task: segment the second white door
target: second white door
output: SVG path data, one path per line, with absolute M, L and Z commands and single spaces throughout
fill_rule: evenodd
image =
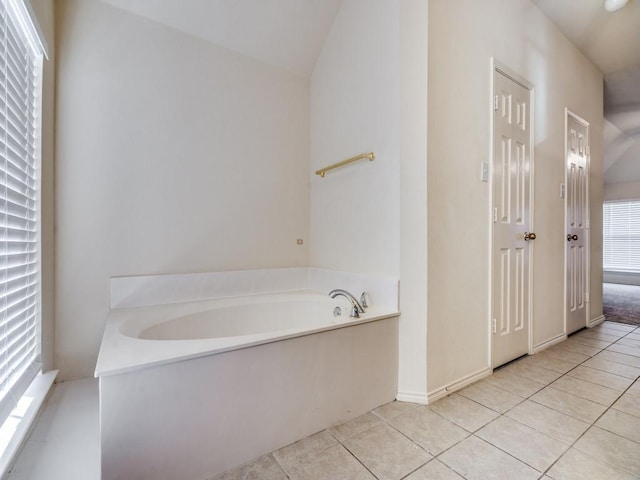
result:
M 589 143 L 589 124 L 567 111 L 566 168 L 566 300 L 566 333 L 571 333 L 585 327 L 587 322 L 588 284 L 587 278 L 588 270 L 588 216 L 589 212 L 588 177 Z

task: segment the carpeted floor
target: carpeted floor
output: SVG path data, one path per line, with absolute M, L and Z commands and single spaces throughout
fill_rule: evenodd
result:
M 603 285 L 603 312 L 606 320 L 610 321 L 636 325 L 640 325 L 640 286 L 605 283 Z

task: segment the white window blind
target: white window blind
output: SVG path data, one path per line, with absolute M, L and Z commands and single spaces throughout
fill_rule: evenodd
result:
M 604 204 L 603 227 L 603 269 L 610 271 L 636 272 L 640 274 L 640 201 L 622 201 L 620 202 L 608 202 Z
M 41 85 L 43 56 L 32 34 L 33 26 L 22 0 L 0 0 L 0 240 L 0 424 L 7 417 L 24 391 L 40 368 L 40 321 L 39 184 Z

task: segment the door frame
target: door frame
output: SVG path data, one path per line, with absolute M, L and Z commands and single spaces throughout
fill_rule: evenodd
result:
M 586 215 L 586 228 L 588 234 L 585 240 L 586 245 L 585 264 L 585 286 L 587 291 L 585 293 L 585 328 L 589 325 L 591 305 L 590 297 L 591 287 L 590 281 L 591 263 L 591 215 L 591 203 L 590 174 L 591 156 L 590 152 L 591 146 L 591 134 L 590 123 L 570 109 L 565 106 L 564 123 L 564 153 L 563 158 L 564 180 L 564 233 L 562 238 L 564 253 L 564 293 L 563 297 L 564 305 L 563 311 L 564 323 L 564 334 L 567 335 L 568 297 L 567 267 L 568 263 L 566 241 L 566 237 L 568 233 L 568 198 L 567 155 L 568 149 L 569 117 L 571 117 L 578 123 L 585 127 L 587 132 L 586 173 L 586 206 L 587 210 Z
M 529 91 L 529 107 L 528 117 L 530 128 L 529 156 L 530 160 L 529 184 L 529 219 L 530 231 L 535 232 L 534 217 L 534 188 L 535 182 L 534 141 L 535 137 L 534 133 L 535 87 L 531 82 L 494 57 L 490 58 L 490 67 L 489 138 L 489 206 L 487 219 L 490 225 L 489 232 L 489 247 L 488 258 L 489 264 L 488 293 L 488 316 L 487 320 L 488 330 L 488 367 L 493 370 L 493 341 L 494 337 L 493 330 L 494 307 L 493 303 L 494 277 L 494 231 L 495 225 L 493 220 L 494 200 L 494 132 L 494 99 L 496 95 L 494 77 L 496 71 L 506 76 Z M 534 267 L 533 260 L 534 246 L 535 242 L 529 244 L 529 284 L 528 288 L 529 304 L 528 308 L 529 320 L 527 329 L 528 345 L 528 353 L 532 354 L 533 344 L 533 273 Z

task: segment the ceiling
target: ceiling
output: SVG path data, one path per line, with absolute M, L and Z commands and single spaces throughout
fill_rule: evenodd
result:
M 319 56 L 342 0 L 143 0 L 101 0 L 110 5 L 147 18 L 236 52 L 305 77 L 309 77 Z
M 309 78 L 343 0 L 101 0 L 110 5 L 147 18 L 234 51 Z M 585 55 L 605 74 L 605 160 L 605 182 L 640 181 L 640 0 L 630 0 L 628 5 L 618 12 L 610 13 L 603 8 L 604 0 L 532 0 Z
M 610 13 L 603 8 L 604 0 L 532 0 L 584 54 L 604 73 L 604 102 L 605 124 L 604 128 L 605 156 L 604 160 L 605 172 L 605 183 L 640 181 L 640 0 L 630 0 L 626 7 L 617 12 Z

